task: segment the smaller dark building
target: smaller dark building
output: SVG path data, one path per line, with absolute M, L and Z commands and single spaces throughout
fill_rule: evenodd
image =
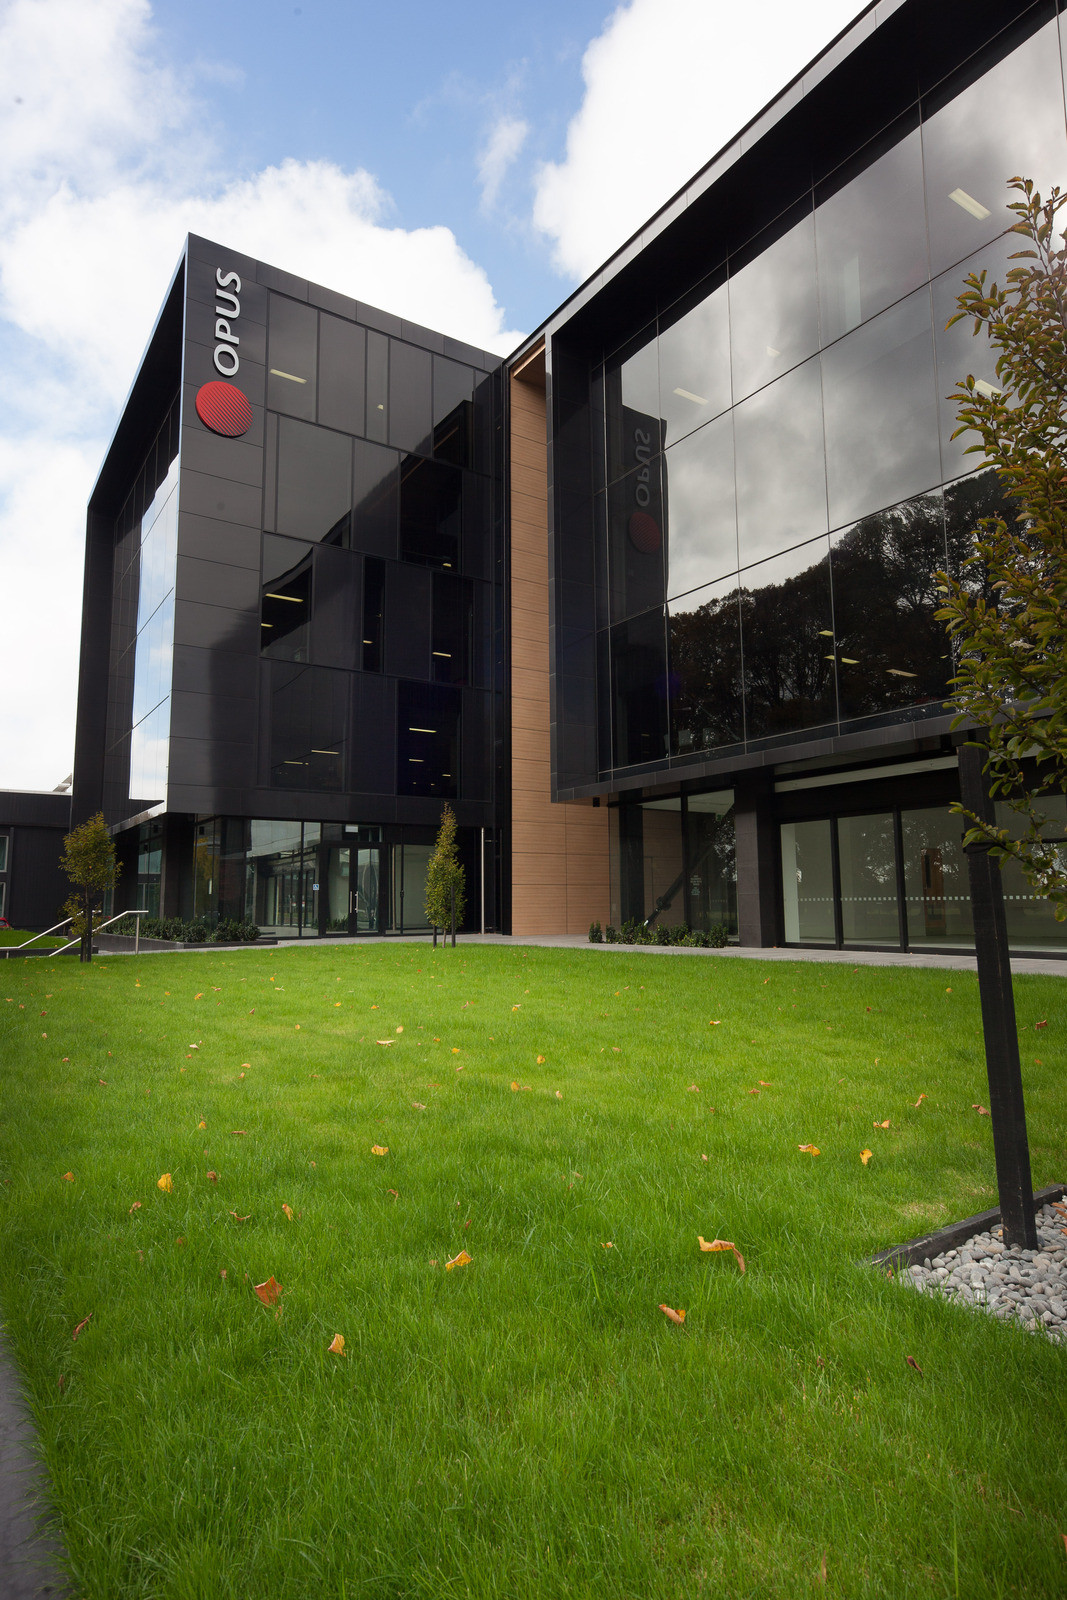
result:
M 64 837 L 70 826 L 71 797 L 67 793 L 0 791 L 0 914 L 14 927 L 39 932 L 57 923 L 64 915 L 62 907 L 70 892 L 70 884 L 58 865 Z

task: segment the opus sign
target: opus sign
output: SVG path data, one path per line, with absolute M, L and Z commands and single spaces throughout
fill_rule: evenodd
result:
M 213 361 L 217 371 L 223 375 L 223 380 L 233 378 L 239 370 L 240 360 L 238 349 L 240 338 L 235 329 L 240 310 L 241 279 L 233 270 L 224 273 L 221 267 L 216 269 L 214 348 Z M 251 405 L 242 391 L 233 382 L 214 380 L 203 385 L 196 395 L 195 406 L 201 421 L 211 430 L 226 437 L 238 437 L 246 433 L 253 420 Z

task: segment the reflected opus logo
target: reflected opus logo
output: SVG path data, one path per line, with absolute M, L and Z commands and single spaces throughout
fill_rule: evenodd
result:
M 242 288 L 240 276 L 232 270 L 224 272 L 220 266 L 215 272 L 215 316 L 213 365 L 226 378 L 233 378 L 239 370 L 240 360 L 238 349 L 240 338 L 236 331 L 236 324 L 241 312 L 239 296 Z M 247 432 L 252 422 L 252 407 L 244 394 L 233 382 L 214 380 L 203 385 L 196 395 L 195 404 L 197 414 L 206 427 L 225 437 L 238 437 Z
M 196 411 L 202 422 L 211 430 L 225 437 L 239 437 L 248 431 L 253 419 L 252 408 L 244 393 L 232 383 L 214 380 L 203 385 L 197 393 L 195 400 Z

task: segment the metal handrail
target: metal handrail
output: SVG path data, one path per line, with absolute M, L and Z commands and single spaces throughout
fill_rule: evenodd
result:
M 110 926 L 114 923 L 130 916 L 137 918 L 153 914 L 146 909 L 130 910 L 118 913 L 106 921 L 94 927 L 92 931 L 94 935 Z M 80 937 L 56 949 L 53 953 L 58 955 L 78 946 L 81 942 Z M 139 953 L 140 924 L 138 920 L 135 925 L 135 954 Z M 68 923 L 74 919 L 67 919 Z
M 45 937 L 68 925 L 73 921 L 73 917 L 68 918 L 50 928 L 30 937 L 30 939 L 15 947 L 10 947 L 16 950 L 21 950 L 26 948 L 38 939 Z

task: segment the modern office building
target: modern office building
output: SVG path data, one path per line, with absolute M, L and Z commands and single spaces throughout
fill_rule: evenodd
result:
M 744 945 L 967 946 L 972 934 L 960 822 L 947 808 L 959 796 L 955 743 L 943 702 L 953 667 L 937 608 L 935 573 L 965 560 L 976 520 L 1002 504 L 997 482 L 956 437 L 952 387 L 969 372 L 995 385 L 993 354 L 965 323 L 946 330 L 965 273 L 984 268 L 1002 282 L 1010 249 L 1007 179 L 1022 173 L 1047 189 L 1067 179 L 1062 52 L 1067 19 L 1052 0 L 893 0 L 872 5 L 783 93 L 558 310 L 510 363 L 512 702 L 514 931 L 548 930 L 544 902 L 521 886 L 555 880 L 577 933 L 589 903 L 578 890 L 596 876 L 605 919 L 726 924 Z M 1063 948 L 1066 932 L 1011 868 L 1004 873 L 1010 932 L 1016 948 Z
M 165 911 L 251 918 L 273 930 L 385 932 L 422 926 L 421 881 L 443 798 L 457 807 L 471 889 L 467 926 L 526 933 L 584 933 L 592 920 L 724 925 L 744 944 L 967 948 L 971 935 L 954 735 L 943 703 L 953 666 L 937 607 L 935 573 L 965 560 L 977 518 L 1004 504 L 997 482 L 954 436 L 953 384 L 968 372 L 995 385 L 991 351 L 962 324 L 945 330 L 966 272 L 1007 270 L 1009 177 L 1067 180 L 1063 17 L 1055 0 L 877 0 L 505 363 L 194 237 L 190 239 L 90 505 L 74 813 L 104 807 L 128 864 L 125 892 Z M 1062 929 L 1010 868 L 1005 875 L 1011 935 L 1018 949 L 1065 948 Z
M 59 867 L 63 839 L 70 827 L 71 795 L 61 789 L 56 791 L 0 791 L 0 914 L 13 928 L 40 931 L 59 922 L 64 914 L 60 909 L 70 894 L 72 886 Z

